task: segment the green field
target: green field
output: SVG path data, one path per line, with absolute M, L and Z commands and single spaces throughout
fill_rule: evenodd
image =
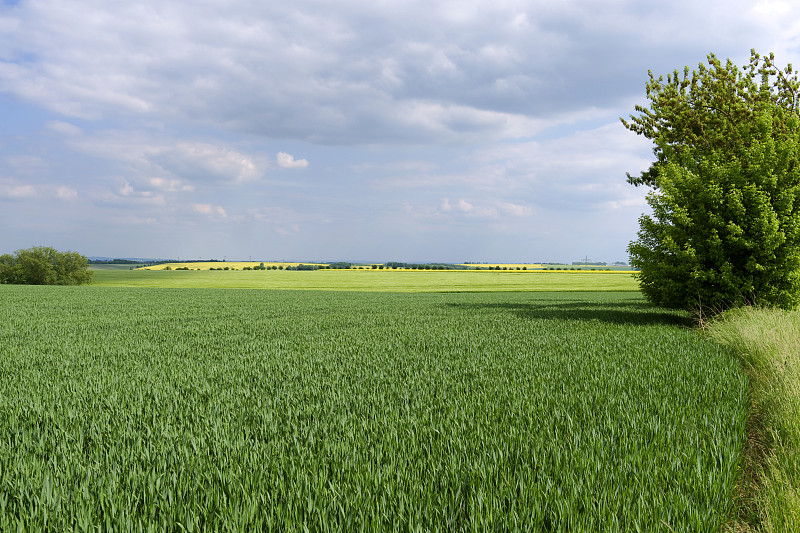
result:
M 0 297 L 0 530 L 154 530 L 287 531 L 319 530 L 476 531 L 717 531 L 728 518 L 745 436 L 747 384 L 730 352 L 685 328 L 687 317 L 652 308 L 635 292 L 378 292 L 2 286 Z M 479 273 L 459 283 L 436 271 L 444 289 L 487 291 L 491 282 L 510 291 L 516 281 L 544 289 L 580 279 L 572 288 L 587 289 L 582 280 L 626 280 L 618 275 Z M 315 289 L 321 274 L 342 275 L 338 272 L 273 272 L 151 272 L 129 278 L 134 284 L 193 285 L 210 273 L 234 287 L 260 276 L 287 285 L 299 278 Z M 379 291 L 405 283 L 410 290 L 424 290 L 425 272 L 360 278 Z M 96 272 L 98 285 L 119 282 L 118 272 Z
M 556 271 L 435 271 L 389 270 L 245 271 L 225 271 L 191 270 L 187 271 L 143 270 L 98 270 L 93 273 L 93 284 L 99 286 L 181 288 L 240 288 L 269 289 L 415 292 L 550 291 L 637 291 L 638 285 L 630 272 L 597 271 L 560 272 Z

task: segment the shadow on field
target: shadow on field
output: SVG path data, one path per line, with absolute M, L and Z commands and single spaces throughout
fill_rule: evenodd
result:
M 684 312 L 664 310 L 643 302 L 584 302 L 579 301 L 563 303 L 549 302 L 516 303 L 453 303 L 447 305 L 450 307 L 481 312 L 499 312 L 506 311 L 520 318 L 535 320 L 558 320 L 597 321 L 623 325 L 637 325 L 641 326 L 664 325 L 691 328 L 693 324 L 691 317 Z

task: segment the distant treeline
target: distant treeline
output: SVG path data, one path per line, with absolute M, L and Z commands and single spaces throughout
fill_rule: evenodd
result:
M 89 259 L 88 264 L 99 265 L 130 264 L 139 264 L 151 266 L 153 265 L 169 263 L 188 263 L 211 262 L 222 262 L 221 260 L 215 259 L 188 259 L 184 260 L 170 259 L 148 260 L 126 259 L 120 259 Z
M 224 262 L 223 260 L 213 259 L 158 259 L 160 260 L 145 261 L 141 261 L 149 266 L 168 263 L 195 263 L 218 262 Z
M 398 268 L 411 269 L 434 270 L 448 270 L 463 269 L 463 266 L 445 263 L 420 263 L 388 262 L 383 264 L 385 268 L 394 269 Z M 374 268 L 381 265 L 373 265 Z
M 96 265 L 102 265 L 129 264 L 133 264 L 144 263 L 143 261 L 126 259 L 113 259 L 109 260 L 93 259 L 89 259 L 87 264 Z
M 383 264 L 339 262 L 324 264 L 301 264 L 294 266 L 265 266 L 263 262 L 259 266 L 245 267 L 242 270 L 316 270 L 339 269 L 374 269 L 372 270 L 397 269 L 426 270 L 453 270 L 474 269 L 482 269 L 479 267 L 465 267 L 462 265 L 458 265 L 446 263 L 420 263 L 388 262 Z M 215 270 L 224 270 L 224 268 L 218 268 Z
M 328 268 L 326 265 L 311 265 L 301 264 L 292 266 L 276 265 L 267 266 L 263 263 L 257 266 L 247 266 L 242 268 L 242 270 L 316 270 Z M 229 267 L 222 267 L 216 268 L 212 267 L 210 270 L 229 270 Z M 188 270 L 188 266 L 183 268 Z

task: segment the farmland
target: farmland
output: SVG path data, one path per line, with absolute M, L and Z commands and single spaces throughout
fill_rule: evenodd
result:
M 324 272 L 107 272 L 96 272 L 98 285 L 119 283 L 123 273 L 133 285 L 157 278 L 156 287 L 0 287 L 0 530 L 137 529 L 151 524 L 156 530 L 393 530 L 716 531 L 729 515 L 745 435 L 747 384 L 730 352 L 683 327 L 687 317 L 648 306 L 635 291 L 584 292 L 498 292 L 479 285 L 474 292 L 303 291 L 166 288 L 189 276 L 221 274 L 216 280 L 290 279 L 290 275 L 317 276 Z M 540 274 L 554 280 L 627 279 L 619 274 Z M 509 273 L 533 284 L 537 275 Z M 421 273 L 383 273 L 416 279 Z
M 615 265 L 611 266 L 605 265 L 582 264 L 578 265 L 527 263 L 473 263 L 451 264 L 428 263 L 418 264 L 396 263 L 346 263 L 336 265 L 336 269 L 369 270 L 373 269 L 410 270 L 441 270 L 433 267 L 447 266 L 446 270 L 486 270 L 490 269 L 515 270 L 554 270 L 577 271 L 604 271 L 631 272 L 631 267 Z M 247 270 L 259 268 L 276 269 L 294 268 L 301 265 L 327 268 L 330 263 L 320 263 L 310 262 L 306 263 L 273 261 L 192 261 L 190 262 L 169 262 L 153 264 L 144 266 L 140 263 L 106 265 L 101 263 L 92 266 L 96 269 L 113 269 L 111 267 L 120 267 L 116 269 L 128 269 L 132 267 L 144 270 Z M 342 265 L 350 265 L 348 268 Z
M 201 270 L 173 271 L 143 270 L 99 270 L 94 272 L 94 285 L 113 287 L 188 288 L 290 289 L 295 290 L 316 290 L 402 292 L 484 292 L 507 291 L 637 291 L 638 287 L 631 272 L 605 271 L 437 271 L 393 270 L 245 271 L 240 270 L 218 271 Z
M 229 261 L 225 262 L 213 261 L 195 261 L 191 262 L 171 262 L 139 267 L 143 270 L 162 270 L 169 269 L 186 268 L 194 270 L 227 269 L 238 270 L 260 266 L 271 267 L 295 267 L 304 263 L 293 262 L 274 262 L 244 261 Z M 324 264 L 318 263 L 305 263 L 307 265 L 314 265 L 321 266 Z

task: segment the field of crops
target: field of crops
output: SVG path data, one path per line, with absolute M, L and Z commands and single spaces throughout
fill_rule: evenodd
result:
M 635 292 L 419 293 L 0 286 L 0 531 L 118 529 L 253 531 L 353 530 L 698 531 L 716 531 L 727 516 L 745 433 L 747 385 L 730 353 L 682 327 L 683 317 L 651 308 Z
M 98 270 L 93 274 L 93 284 L 98 286 L 121 287 L 276 289 L 398 292 L 568 291 L 637 291 L 638 286 L 631 272 L 599 271 L 436 271 L 390 270 L 246 271 L 232 271 Z

